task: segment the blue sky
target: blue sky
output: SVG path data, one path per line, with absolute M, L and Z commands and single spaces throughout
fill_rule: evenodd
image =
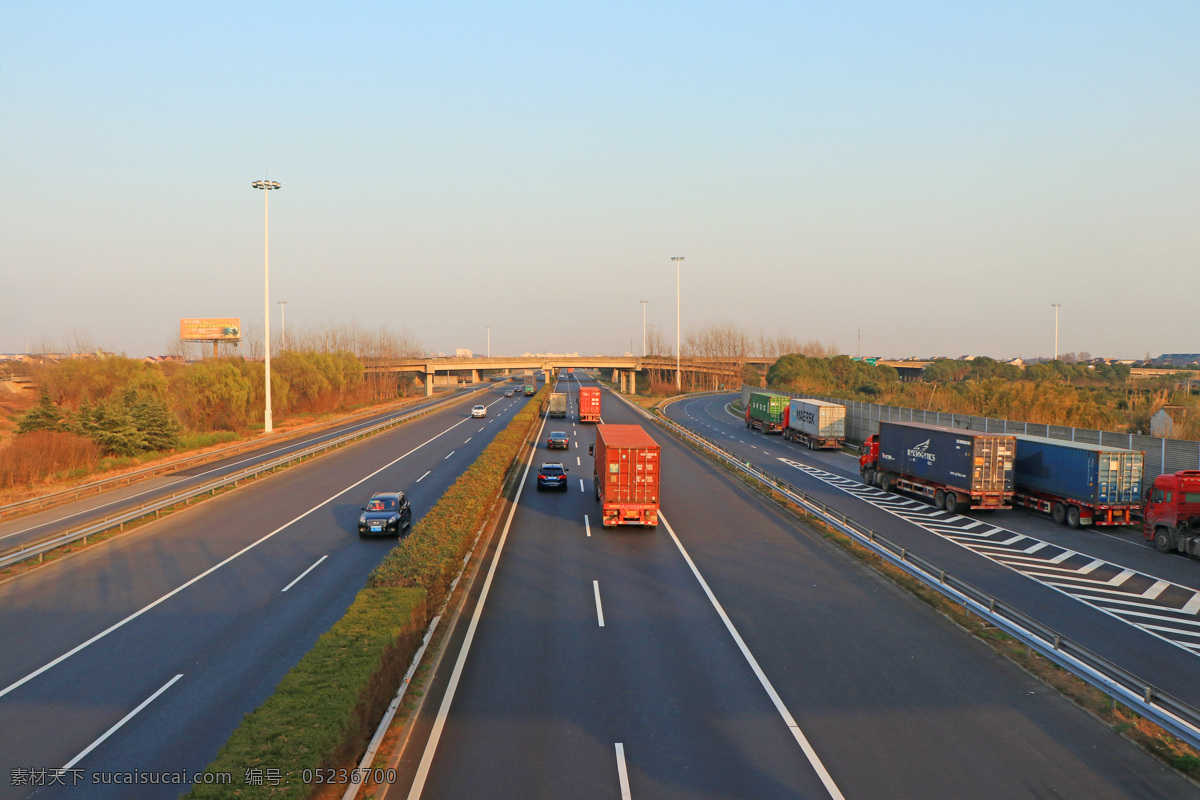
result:
M 818 4 L 362 4 L 351 10 L 311 4 L 10 3 L 0 15 L 0 352 L 80 329 L 105 346 L 134 355 L 163 352 L 183 316 L 237 316 L 262 326 L 262 197 L 249 183 L 267 174 L 284 185 L 271 196 L 272 300 L 288 300 L 288 326 L 336 321 L 409 328 L 430 351 L 484 350 L 490 324 L 493 351 L 623 352 L 640 339 L 641 309 L 674 337 L 673 256 L 684 254 L 683 327 L 722 321 L 853 349 L 861 326 L 864 352 L 885 355 L 1048 355 L 1053 346 L 1053 302 L 1062 302 L 1060 350 L 1124 356 L 1200 350 L 1195 314 L 1200 257 L 1200 7 L 1190 3 Z

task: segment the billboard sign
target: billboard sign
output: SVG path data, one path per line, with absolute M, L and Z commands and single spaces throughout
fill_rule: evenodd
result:
M 185 318 L 180 321 L 180 339 L 186 341 L 240 341 L 241 333 L 240 318 Z

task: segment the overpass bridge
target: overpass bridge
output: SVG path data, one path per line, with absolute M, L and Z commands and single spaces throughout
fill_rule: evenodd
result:
M 423 384 L 426 396 L 432 395 L 435 384 L 482 381 L 481 372 L 497 372 L 505 375 L 529 369 L 542 372 L 549 376 L 560 369 L 573 368 L 611 372 L 613 381 L 624 393 L 633 393 L 638 372 L 646 372 L 662 380 L 675 382 L 676 359 L 665 356 L 590 356 L 541 354 L 532 356 L 448 357 L 386 359 L 365 359 L 364 364 L 367 374 L 410 374 Z M 748 364 L 764 369 L 774 362 L 774 358 L 749 356 L 738 358 L 684 358 L 678 363 L 683 384 L 692 390 L 715 389 L 724 386 L 741 386 L 743 367 Z

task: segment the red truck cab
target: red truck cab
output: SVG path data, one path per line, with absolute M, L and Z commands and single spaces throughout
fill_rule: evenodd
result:
M 879 458 L 879 451 L 878 434 L 871 434 L 863 443 L 860 448 L 859 462 L 860 464 L 860 474 L 864 474 L 866 469 L 875 467 Z
M 1187 470 L 1157 477 L 1148 493 L 1142 509 L 1144 539 L 1162 552 L 1181 551 L 1200 558 L 1200 470 Z

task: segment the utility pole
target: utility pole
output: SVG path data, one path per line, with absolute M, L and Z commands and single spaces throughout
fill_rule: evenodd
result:
M 277 302 L 281 307 L 281 348 L 286 350 L 286 307 L 287 301 L 283 300 Z
M 490 334 L 491 326 L 486 326 L 487 334 L 487 356 L 490 360 Z
M 644 359 L 647 355 L 646 332 L 646 308 L 648 301 L 646 300 L 641 300 L 640 302 L 643 306 L 643 351 L 642 355 Z
M 681 391 L 680 343 L 680 266 L 685 257 L 680 256 L 670 258 L 676 263 L 677 271 L 677 297 L 676 354 L 677 358 L 676 381 L 676 385 L 677 391 Z
M 252 187 L 264 191 L 264 338 L 265 342 L 264 423 L 264 433 L 271 433 L 273 429 L 272 417 L 270 358 L 269 290 L 269 191 L 278 189 L 282 186 L 278 181 L 262 180 L 252 182 Z

